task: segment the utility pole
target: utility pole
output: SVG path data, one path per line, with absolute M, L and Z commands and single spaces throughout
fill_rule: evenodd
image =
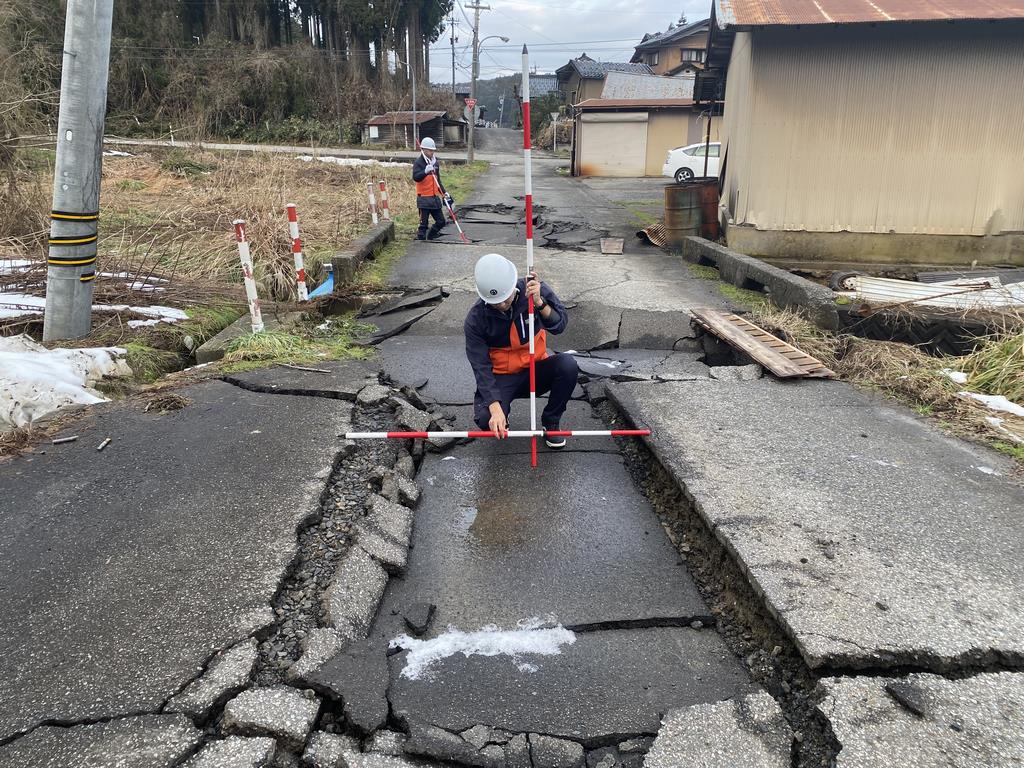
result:
M 503 124 L 503 110 L 506 96 L 504 91 L 499 99 L 499 116 L 498 127 L 501 128 Z
M 49 248 L 46 298 L 43 341 L 85 337 L 91 330 L 92 295 L 96 269 L 102 151 L 106 108 L 113 7 L 113 0 L 68 0 L 67 4 Z
M 474 101 L 474 107 L 470 108 L 469 144 L 467 155 L 467 162 L 472 163 L 475 158 L 475 106 L 477 83 L 479 72 L 479 22 L 481 10 L 490 10 L 491 7 L 477 4 L 463 6 L 474 10 L 474 17 L 472 47 L 472 66 L 470 99 Z
M 458 41 L 458 39 L 455 34 L 456 21 L 453 13 L 449 18 L 449 22 L 451 29 L 451 35 L 450 39 L 451 47 L 451 60 L 452 82 L 452 90 L 453 98 L 456 94 L 456 55 L 455 46 Z

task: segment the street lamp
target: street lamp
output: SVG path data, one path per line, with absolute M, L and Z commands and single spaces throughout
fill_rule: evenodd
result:
M 490 39 L 496 38 L 505 43 L 510 42 L 508 37 L 497 35 L 486 36 L 483 40 L 477 40 L 477 28 L 475 24 L 474 33 L 471 84 L 470 98 L 473 102 L 473 106 L 469 110 L 469 121 L 470 125 L 469 136 L 469 144 L 467 154 L 467 161 L 472 164 L 474 157 L 476 94 L 476 86 L 479 73 L 479 56 L 483 43 Z

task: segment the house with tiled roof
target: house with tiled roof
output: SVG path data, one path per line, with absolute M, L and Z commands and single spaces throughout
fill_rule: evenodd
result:
M 600 97 L 607 72 L 630 72 L 638 74 L 652 74 L 652 70 L 648 65 L 641 63 L 611 62 L 598 62 L 584 53 L 579 57 L 571 60 L 565 65 L 556 70 L 556 74 L 559 90 L 563 93 L 568 104 L 575 104 L 588 99 Z
M 637 64 L 645 64 L 651 68 L 654 74 L 674 76 L 681 74 L 692 74 L 704 68 L 710 24 L 710 19 L 704 19 L 691 23 L 687 22 L 685 17 L 681 17 L 678 23 L 671 25 L 667 31 L 646 34 L 636 47 L 630 62 Z

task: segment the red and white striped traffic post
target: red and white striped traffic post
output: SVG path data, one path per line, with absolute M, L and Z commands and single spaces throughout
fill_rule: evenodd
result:
M 523 96 L 522 107 L 525 180 L 526 245 L 527 263 L 527 276 L 534 271 L 533 253 L 533 217 L 530 110 L 529 56 L 527 47 L 524 43 L 522 54 L 522 92 Z M 537 431 L 536 376 L 535 370 L 536 358 L 534 333 L 535 325 L 535 311 L 533 295 L 529 294 L 528 307 L 530 406 L 530 431 Z M 537 438 L 535 434 L 531 439 L 531 467 L 537 467 Z
M 379 222 L 376 202 L 372 183 L 368 181 L 367 185 L 369 208 L 372 224 L 376 226 Z
M 391 220 L 391 216 L 389 206 L 389 196 L 385 179 L 381 179 L 379 182 L 380 202 L 381 213 L 384 220 L 386 221 Z
M 248 241 L 246 235 L 246 222 L 240 219 L 233 222 L 239 253 L 245 288 L 251 320 L 252 332 L 257 333 L 264 331 L 264 326 L 253 271 L 253 264 Z
M 308 290 L 305 275 L 303 254 L 297 215 L 297 209 L 295 204 L 286 204 L 289 226 L 289 234 L 292 241 L 292 250 L 296 275 L 298 301 L 308 301 Z

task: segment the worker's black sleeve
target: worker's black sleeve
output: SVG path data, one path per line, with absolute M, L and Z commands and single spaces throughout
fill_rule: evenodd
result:
M 501 395 L 493 369 L 493 365 L 489 352 L 489 347 L 483 335 L 471 322 L 472 314 L 467 319 L 464 325 L 464 329 L 466 341 L 466 354 L 473 370 L 477 385 L 477 389 L 484 401 L 489 406 L 492 402 L 501 402 Z
M 426 158 L 421 154 L 413 163 L 412 177 L 414 182 L 421 182 L 427 174 L 425 173 L 426 165 Z
M 565 329 L 568 323 L 568 314 L 563 304 L 559 298 L 549 286 L 542 281 L 541 284 L 541 294 L 543 301 L 551 307 L 553 313 L 550 318 L 545 318 L 539 311 L 537 314 L 545 330 L 556 335 L 562 333 Z

